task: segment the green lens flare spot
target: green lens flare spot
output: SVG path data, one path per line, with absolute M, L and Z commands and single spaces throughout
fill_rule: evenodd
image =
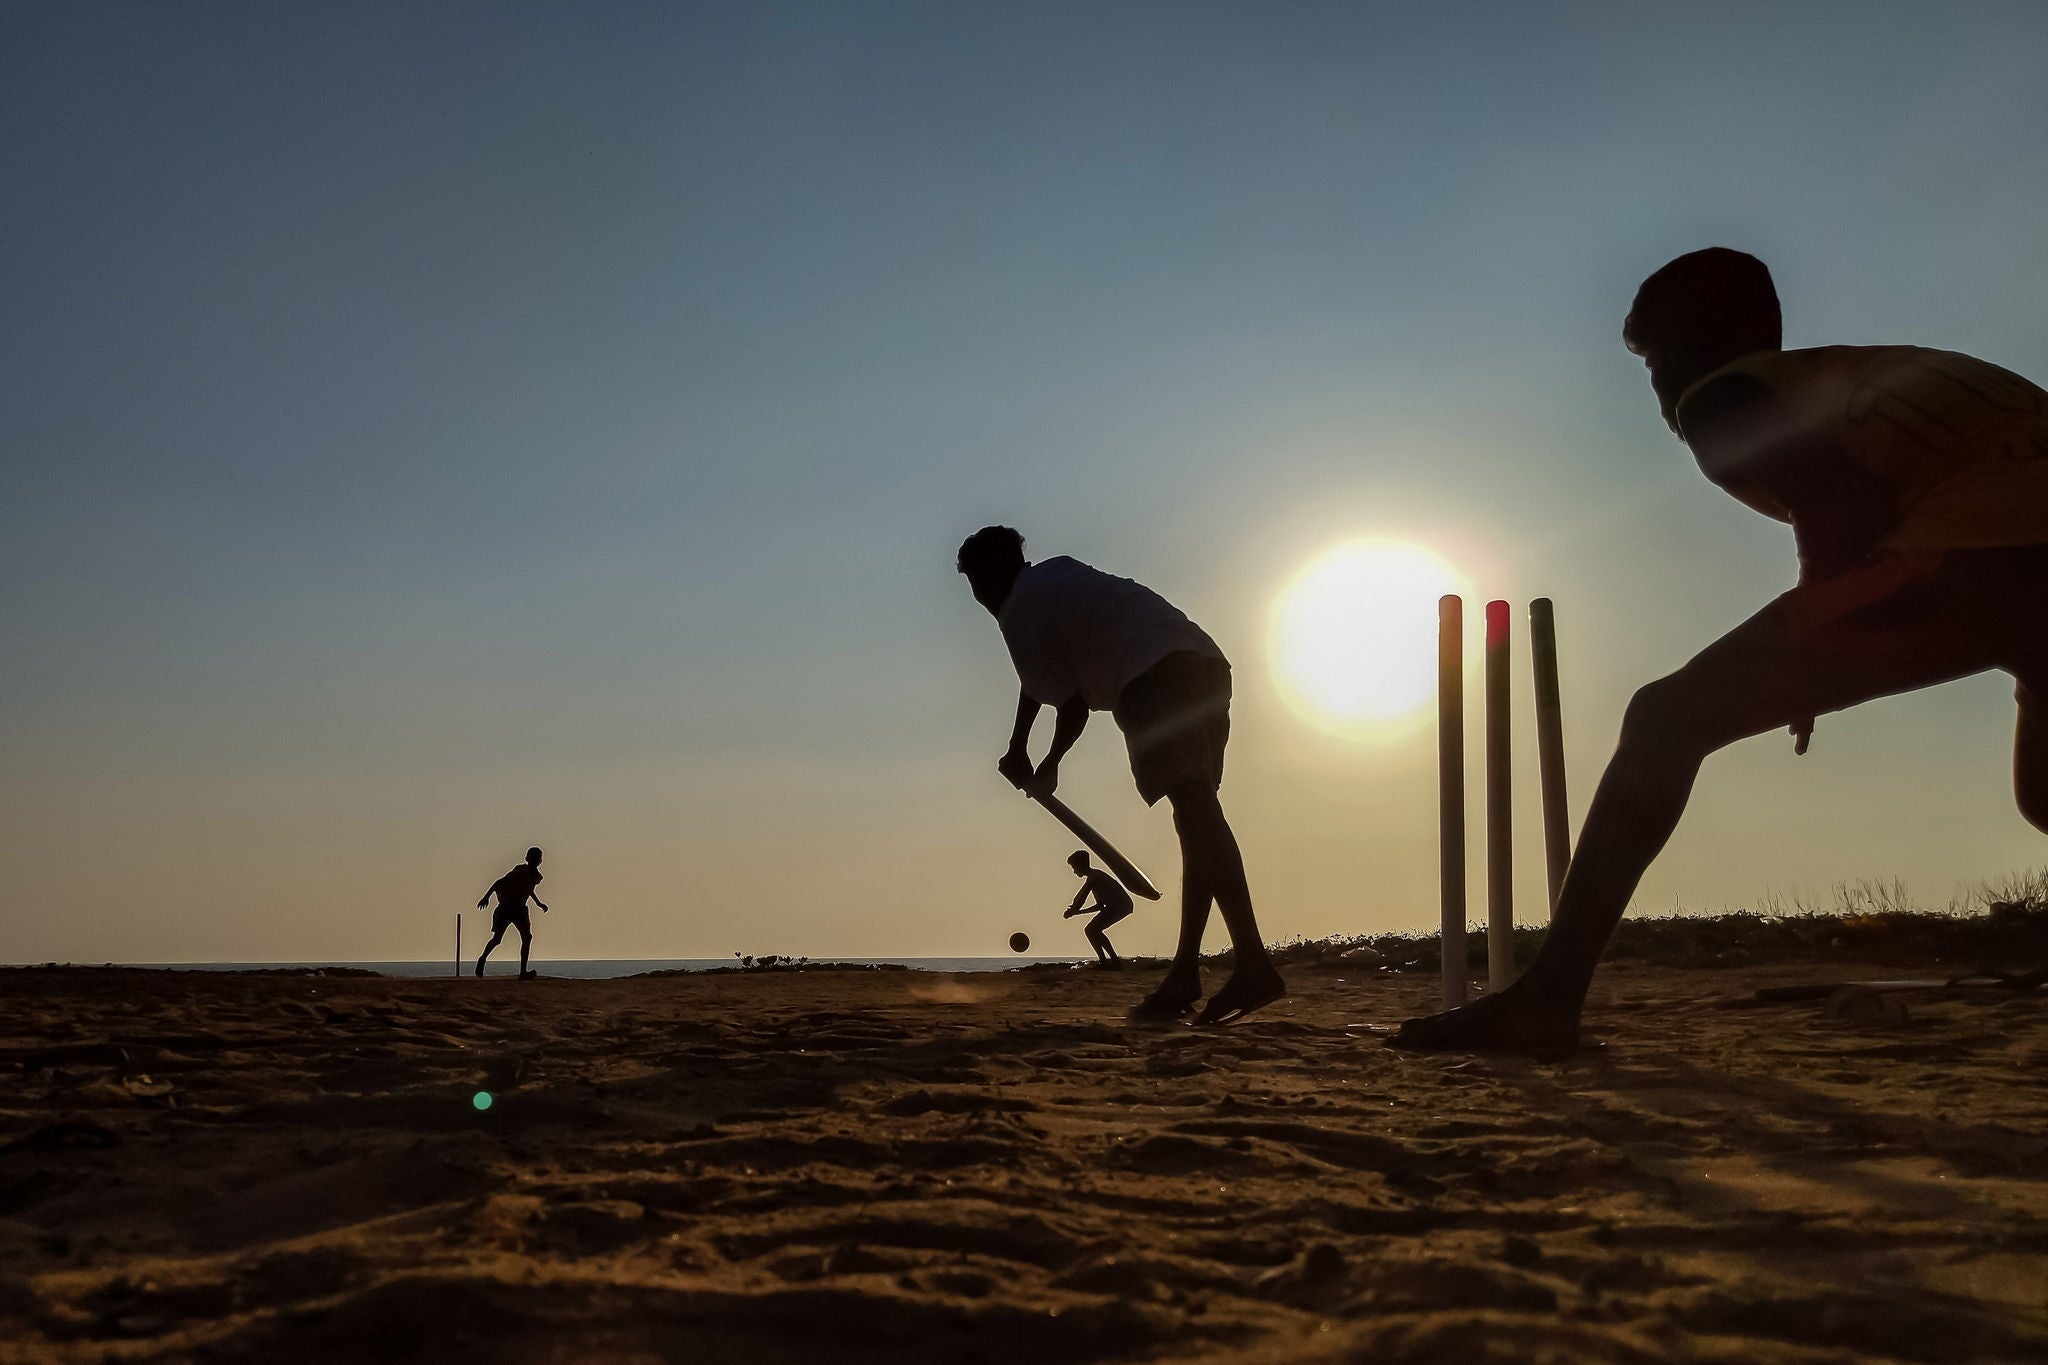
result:
M 491 1093 L 487 1091 L 479 1091 L 474 1096 L 472 1102 L 476 1110 L 481 1112 L 490 1109 L 494 1101 Z

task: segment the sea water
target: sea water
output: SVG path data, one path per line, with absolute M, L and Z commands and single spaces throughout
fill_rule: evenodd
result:
M 186 971 L 265 971 L 336 967 L 369 970 L 390 977 L 423 978 L 472 974 L 474 959 L 461 964 L 460 971 L 451 959 L 437 961 L 134 963 L 116 965 Z M 741 966 L 736 957 L 706 959 L 532 960 L 529 965 L 544 978 L 603 979 L 627 977 L 655 971 L 703 971 Z M 860 966 L 896 966 L 927 972 L 992 972 L 1045 963 L 1074 964 L 1078 958 L 1012 955 L 1001 957 L 924 957 L 819 959 L 808 966 L 838 963 Z M 486 976 L 516 976 L 519 967 L 516 947 L 509 955 L 495 956 L 486 969 Z

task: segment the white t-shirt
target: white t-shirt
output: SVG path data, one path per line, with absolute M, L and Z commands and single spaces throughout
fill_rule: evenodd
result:
M 1092 711 L 1110 711 L 1124 686 L 1169 654 L 1186 651 L 1224 659 L 1222 651 L 1205 632 L 1158 594 L 1136 582 L 1102 572 L 1063 555 L 1024 567 L 996 618 L 1026 695 L 1054 707 L 1080 695 Z

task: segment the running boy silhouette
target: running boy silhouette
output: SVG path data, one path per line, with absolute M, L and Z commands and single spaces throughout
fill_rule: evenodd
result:
M 1530 968 L 1510 988 L 1453 1011 L 1406 1022 L 1394 1042 L 1415 1047 L 1551 1052 L 1576 1046 L 1582 1004 L 1598 960 L 1638 881 L 1676 826 L 1703 758 L 1740 739 L 1789 726 L 1803 754 L 1816 716 L 1997 668 L 2017 679 L 2014 783 L 2022 816 L 2048 832 L 2048 393 L 2013 373 L 1963 354 L 1901 346 L 1781 349 L 1780 309 L 1769 271 L 1753 257 L 1717 247 L 1676 258 L 1643 282 L 1623 329 L 1624 344 L 1643 359 L 1664 416 L 1710 481 L 1755 510 L 1793 526 L 1800 583 L 1670 675 L 1638 690 L 1626 712 L 1619 743 L 1593 799 L 1547 936 Z
M 520 979 L 533 979 L 537 974 L 527 968 L 532 934 L 527 905 L 529 898 L 545 913 L 549 907 L 537 897 L 537 885 L 543 878 L 539 868 L 543 856 L 541 848 L 533 847 L 527 851 L 525 862 L 514 867 L 494 882 L 477 904 L 479 909 L 484 908 L 494 893 L 497 897 L 497 905 L 493 915 L 492 934 L 477 962 L 475 976 L 483 977 L 487 958 L 500 942 L 507 927 L 517 927 L 521 936 L 520 961 Z
M 1054 791 L 1060 761 L 1080 736 L 1092 711 L 1109 711 L 1125 736 L 1134 780 L 1147 805 L 1168 800 L 1183 856 L 1181 927 L 1176 953 L 1163 982 L 1132 1011 L 1137 1018 L 1172 1018 L 1187 1013 L 1202 996 L 1198 956 L 1212 901 L 1220 908 L 1235 951 L 1235 970 L 1195 1020 L 1201 1025 L 1239 1018 L 1284 996 L 1286 987 L 1260 939 L 1239 847 L 1218 799 L 1229 725 L 1230 668 L 1210 637 L 1159 595 L 1133 581 L 1109 575 L 1065 556 L 1027 565 L 1021 533 L 1007 527 L 984 527 L 961 544 L 956 566 L 968 579 L 974 596 L 997 620 L 1022 685 L 1009 747 L 996 766 L 1016 786 Z M 1027 755 L 1027 739 L 1043 706 L 1056 708 L 1055 732 L 1035 771 Z
M 1134 909 L 1132 898 L 1120 882 L 1108 872 L 1092 868 L 1086 851 L 1075 851 L 1067 861 L 1074 872 L 1083 879 L 1083 885 L 1062 918 L 1070 918 L 1084 914 L 1094 915 L 1083 931 L 1097 953 L 1100 965 L 1112 968 L 1120 967 L 1122 962 L 1107 937 L 1106 930 L 1132 914 Z M 1092 907 L 1082 904 L 1092 892 L 1096 900 Z

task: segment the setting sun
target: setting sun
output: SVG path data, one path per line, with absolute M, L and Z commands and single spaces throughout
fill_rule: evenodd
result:
M 1323 554 L 1288 585 L 1276 602 L 1271 629 L 1271 666 L 1285 696 L 1304 716 L 1326 730 L 1363 734 L 1414 715 L 1433 693 L 1437 600 L 1459 588 L 1456 573 L 1433 552 L 1412 543 L 1392 540 L 1361 540 L 1342 545 Z

